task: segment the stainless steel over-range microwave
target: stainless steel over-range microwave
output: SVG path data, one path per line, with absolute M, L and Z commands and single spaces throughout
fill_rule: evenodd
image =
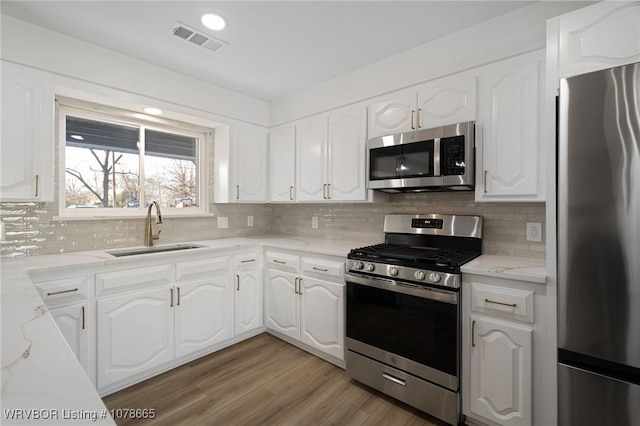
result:
M 368 141 L 368 188 L 388 192 L 406 192 L 464 190 L 473 190 L 475 182 L 475 122 L 467 122 L 457 124 L 373 138 Z

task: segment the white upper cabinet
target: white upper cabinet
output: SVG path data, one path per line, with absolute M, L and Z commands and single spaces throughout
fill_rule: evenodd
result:
M 604 1 L 564 15 L 558 18 L 558 43 L 559 77 L 563 78 L 626 64 L 640 61 L 640 2 Z
M 445 125 L 476 120 L 476 84 L 475 77 L 468 73 L 464 73 L 431 81 L 416 88 L 416 92 L 401 94 L 379 101 L 369 105 L 369 115 L 368 138 Z
M 369 115 L 368 138 L 410 131 L 416 129 L 415 117 L 416 109 L 416 93 L 410 93 L 408 94 L 400 95 L 377 102 L 369 106 Z
M 476 128 L 477 161 L 476 188 L 476 201 L 544 201 L 544 174 L 542 170 L 543 146 L 539 141 L 543 92 L 542 76 L 544 52 L 540 51 L 496 63 L 482 69 L 479 79 L 479 91 L 480 107 L 478 124 Z
M 0 166 L 0 201 L 53 201 L 54 187 L 53 179 L 54 161 L 54 89 L 53 78 L 48 74 L 22 66 L 2 61 L 1 84 L 2 89 L 1 114 Z
M 326 172 L 327 126 L 327 115 L 321 115 L 299 123 L 296 127 L 296 197 L 297 201 L 320 201 L 326 198 Z
M 421 128 L 431 128 L 446 125 L 476 120 L 476 77 L 469 74 L 461 74 L 436 80 L 420 86 L 418 93 L 418 104 L 417 125 Z
M 264 202 L 266 199 L 267 130 L 261 127 L 243 124 L 237 126 L 235 130 L 234 140 L 235 200 L 238 202 Z
M 295 201 L 295 126 L 293 124 L 276 127 L 270 130 L 269 135 L 269 201 L 274 202 L 290 202 Z
M 328 135 L 327 164 L 327 186 L 326 195 L 329 200 L 347 201 L 367 200 L 366 179 L 366 119 L 366 108 L 360 107 L 336 110 L 330 113 L 328 119 L 329 130 Z

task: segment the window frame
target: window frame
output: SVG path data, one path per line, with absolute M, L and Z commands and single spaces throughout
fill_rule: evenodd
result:
M 58 102 L 58 112 L 58 173 L 59 219 L 113 219 L 142 218 L 146 217 L 148 207 L 126 208 L 66 208 L 66 117 L 70 116 L 120 125 L 139 127 L 142 131 L 146 129 L 197 138 L 196 156 L 197 178 L 197 193 L 198 206 L 186 208 L 162 208 L 163 217 L 186 217 L 209 216 L 209 201 L 207 184 L 210 174 L 208 157 L 209 147 L 213 139 L 213 129 L 207 129 L 200 126 L 183 123 L 102 105 L 92 104 L 93 109 L 76 106 L 74 100 L 70 100 L 70 104 Z M 144 179 L 144 161 L 139 161 L 139 175 Z M 139 155 L 144 155 L 144 149 L 140 149 Z

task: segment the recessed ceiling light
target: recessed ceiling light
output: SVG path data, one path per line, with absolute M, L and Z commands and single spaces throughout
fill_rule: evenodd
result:
M 78 140 L 84 140 L 84 137 L 80 135 L 74 134 L 70 135 L 71 138 Z
M 203 24 L 208 28 L 214 30 L 221 30 L 225 28 L 226 24 L 224 19 L 218 15 L 214 14 L 204 14 L 201 19 Z
M 161 109 L 153 107 L 146 107 L 142 110 L 146 113 L 152 115 L 160 115 L 164 112 Z

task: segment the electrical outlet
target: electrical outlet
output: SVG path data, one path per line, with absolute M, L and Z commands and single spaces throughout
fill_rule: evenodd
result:
M 319 221 L 317 216 L 312 216 L 312 229 L 318 229 Z
M 247 216 L 247 226 L 249 227 L 253 227 L 254 225 L 254 216 Z
M 228 217 L 218 217 L 218 228 L 220 229 L 224 229 L 229 227 L 229 222 Z
M 540 223 L 527 223 L 527 241 L 541 242 L 542 240 L 542 224 Z

